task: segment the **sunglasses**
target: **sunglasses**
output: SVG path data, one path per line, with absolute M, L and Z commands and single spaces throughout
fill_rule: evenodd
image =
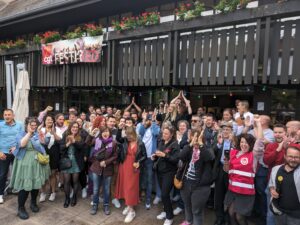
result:
M 191 122 L 195 122 L 195 123 L 200 121 L 198 120 L 191 120 Z

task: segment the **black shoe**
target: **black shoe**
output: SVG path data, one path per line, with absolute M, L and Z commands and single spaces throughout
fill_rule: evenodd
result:
M 25 207 L 19 207 L 18 212 L 18 214 L 16 215 L 18 215 L 20 219 L 25 220 L 29 218 L 29 216 L 26 210 L 25 211 Z
M 91 215 L 95 215 L 96 214 L 98 209 L 98 205 L 97 204 L 93 204 L 92 209 L 91 207 L 90 213 Z
M 110 215 L 111 211 L 110 213 L 110 209 L 108 205 L 104 206 L 103 210 L 105 214 L 106 215 Z
M 68 208 L 70 203 L 70 199 L 71 198 L 67 197 L 66 196 L 64 204 L 64 208 Z
M 36 213 L 39 212 L 39 208 L 36 203 L 31 203 L 30 208 L 32 211 L 32 212 Z
M 77 203 L 77 198 L 75 194 L 74 195 L 71 201 L 71 206 L 74 207 Z
M 214 224 L 215 225 L 223 225 L 224 224 L 222 220 L 216 220 Z

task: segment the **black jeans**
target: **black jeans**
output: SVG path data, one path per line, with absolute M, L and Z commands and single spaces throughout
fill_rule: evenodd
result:
M 13 162 L 14 158 L 15 157 L 11 154 L 4 154 L 6 155 L 6 159 L 4 160 L 0 160 L 0 195 L 3 195 L 4 193 L 5 188 L 7 179 L 7 175 L 8 173 L 10 164 Z
M 215 194 L 214 198 L 215 204 L 214 202 L 215 207 L 215 211 L 216 215 L 218 221 L 229 222 L 229 217 L 228 213 L 224 211 L 224 202 L 225 196 L 227 192 L 228 188 L 228 175 L 221 167 L 215 181 Z
M 173 214 L 173 210 L 172 203 L 170 197 L 170 193 L 173 187 L 174 177 L 176 173 L 176 171 L 171 171 L 173 172 L 162 173 L 158 172 L 157 175 L 158 175 L 158 179 L 161 190 L 161 196 L 164 208 L 164 210 L 166 213 L 166 218 L 170 220 L 173 219 L 174 215 Z
M 203 224 L 203 211 L 206 205 L 206 203 L 209 197 L 211 190 L 210 186 L 198 186 L 192 181 L 186 180 L 185 178 L 183 185 L 183 187 L 181 191 L 181 195 L 185 206 L 185 220 L 190 223 L 194 225 L 199 225 Z

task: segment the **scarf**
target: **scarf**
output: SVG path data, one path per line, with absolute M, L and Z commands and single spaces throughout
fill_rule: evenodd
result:
M 27 134 L 25 131 L 23 131 L 19 133 L 16 138 L 17 144 L 16 149 L 13 154 L 14 154 L 17 159 L 20 160 L 25 156 L 26 152 L 26 150 L 27 146 L 23 147 L 24 148 L 20 147 L 20 144 L 23 137 Z M 40 142 L 39 137 L 39 136 L 38 132 L 34 132 L 32 136 L 29 141 L 30 141 L 34 149 L 39 152 L 43 154 L 47 153 L 46 152 L 44 148 Z
M 114 138 L 110 137 L 107 139 L 99 138 L 98 136 L 95 141 L 95 145 L 92 155 L 94 155 L 102 150 L 104 148 L 102 147 L 104 144 L 105 150 L 109 153 L 111 153 L 113 148 L 113 139 Z

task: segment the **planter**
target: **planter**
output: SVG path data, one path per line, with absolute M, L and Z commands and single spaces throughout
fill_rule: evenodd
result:
M 6 55 L 13 55 L 26 53 L 36 51 L 40 51 L 41 49 L 40 45 L 37 45 L 36 44 L 29 46 L 27 45 L 26 47 L 22 48 L 13 48 L 5 50 L 0 50 L 0 54 L 1 56 Z

